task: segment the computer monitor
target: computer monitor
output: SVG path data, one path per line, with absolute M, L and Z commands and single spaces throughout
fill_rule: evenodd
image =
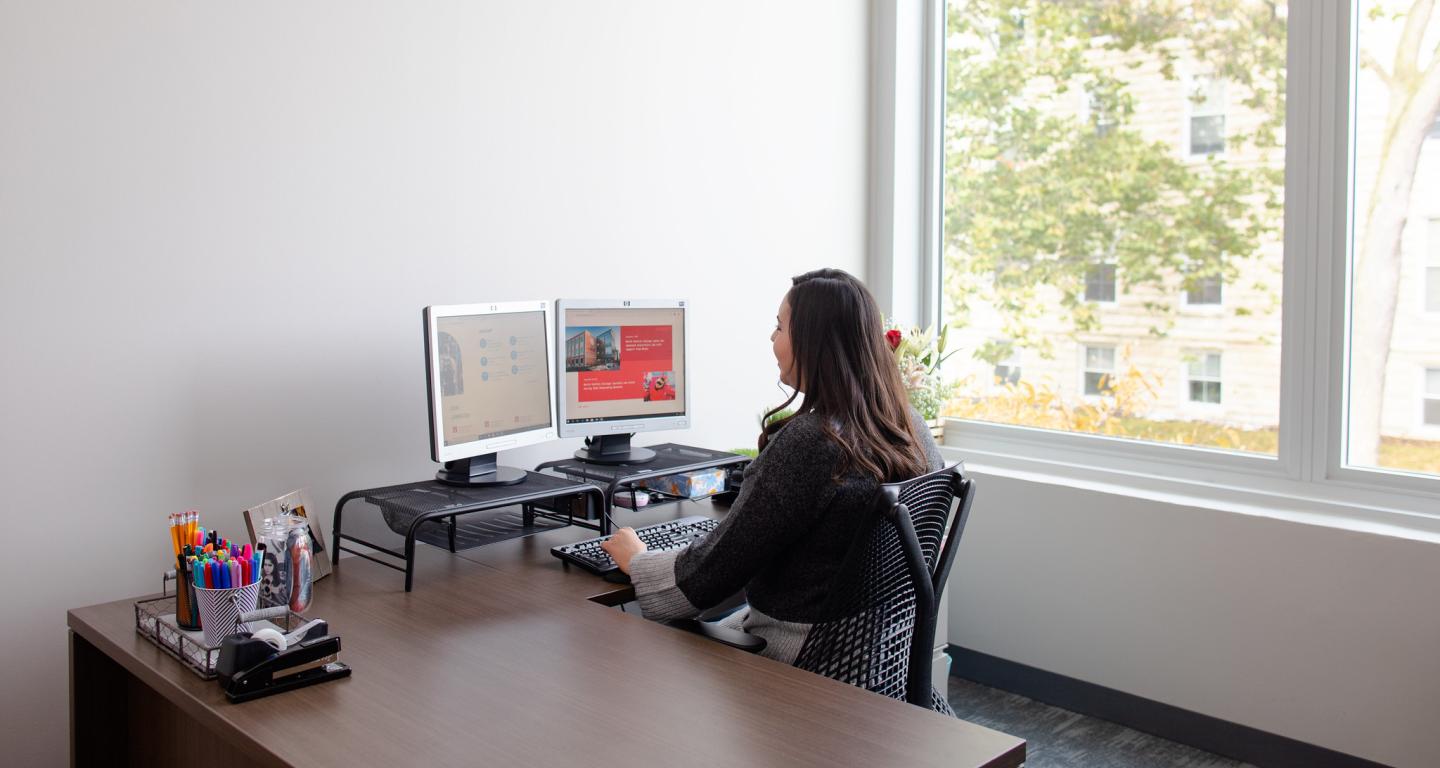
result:
M 432 459 L 445 465 L 436 475 L 439 481 L 456 485 L 481 486 L 507 485 L 522 482 L 527 475 L 523 470 L 498 465 L 497 451 L 556 439 L 554 385 L 554 318 L 550 301 L 520 302 L 426 307 L 423 314 Z
M 574 454 L 578 460 L 602 464 L 643 463 L 654 458 L 655 451 L 630 445 L 632 434 L 644 431 L 689 428 L 689 389 L 686 374 L 686 301 L 676 300 L 561 300 L 557 301 L 559 430 L 561 437 L 588 436 L 587 446 Z

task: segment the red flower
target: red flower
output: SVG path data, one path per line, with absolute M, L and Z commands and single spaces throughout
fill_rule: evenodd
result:
M 891 329 L 885 332 L 886 340 L 892 351 L 896 350 L 900 346 L 903 337 L 901 331 L 897 329 Z

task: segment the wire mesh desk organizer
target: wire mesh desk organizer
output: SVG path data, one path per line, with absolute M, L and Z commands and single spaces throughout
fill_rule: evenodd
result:
M 517 485 L 486 487 L 462 487 L 427 481 L 349 492 L 337 502 L 333 524 L 332 564 L 336 564 L 342 550 L 405 573 L 405 590 L 412 590 L 416 540 L 453 551 L 503 541 L 573 524 L 582 525 L 589 509 L 600 510 L 604 503 L 603 491 L 594 484 L 536 472 L 527 472 L 525 481 Z M 343 530 L 348 508 L 359 504 L 359 511 L 372 510 L 388 530 L 403 537 L 403 550 L 379 542 L 368 527 L 363 537 Z M 364 550 L 345 545 L 349 542 L 364 546 Z
M 202 679 L 211 680 L 217 676 L 216 665 L 219 655 L 219 644 L 213 645 L 206 644 L 202 631 L 181 629 L 176 622 L 176 595 L 169 592 L 170 582 L 176 578 L 173 571 L 164 574 L 161 596 L 137 601 L 134 605 L 137 633 L 144 637 L 178 660 Z M 249 629 L 273 628 L 282 633 L 290 632 L 304 624 L 306 620 L 292 611 L 285 611 L 281 616 L 246 622 Z
M 661 502 L 690 500 L 696 497 L 666 491 L 655 486 L 654 480 L 702 470 L 721 469 L 726 471 L 725 485 L 716 496 L 726 496 L 735 490 L 737 473 L 752 459 L 743 455 L 671 443 L 647 447 L 656 453 L 653 459 L 644 463 L 632 464 L 627 463 L 604 465 L 583 462 L 573 458 L 542 463 L 536 468 L 537 472 L 551 472 L 604 487 L 604 513 L 595 525 L 585 525 L 610 535 L 610 513 L 613 509 L 616 492 L 623 489 L 637 493 L 642 489 L 652 498 Z

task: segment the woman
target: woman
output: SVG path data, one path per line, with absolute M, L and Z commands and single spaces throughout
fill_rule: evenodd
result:
M 766 426 L 759 438 L 760 453 L 747 469 L 741 492 L 723 521 L 712 534 L 683 550 L 650 553 L 631 528 L 622 528 L 602 546 L 631 578 L 644 616 L 658 620 L 691 617 L 744 589 L 749 607 L 724 622 L 766 639 L 764 655 L 793 665 L 813 625 L 845 617 L 842 566 L 858 535 L 874 520 L 874 500 L 880 483 L 906 480 L 943 466 L 938 449 L 918 415 L 910 408 L 875 300 L 862 283 L 841 270 L 823 269 L 797 276 L 780 306 L 772 342 L 781 382 L 796 391 L 766 419 L 804 395 L 795 415 Z

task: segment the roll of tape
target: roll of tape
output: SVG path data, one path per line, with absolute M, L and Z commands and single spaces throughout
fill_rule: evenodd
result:
M 287 643 L 285 636 L 275 629 L 267 627 L 257 630 L 252 634 L 252 638 L 263 641 L 270 645 L 278 652 L 286 651 Z

